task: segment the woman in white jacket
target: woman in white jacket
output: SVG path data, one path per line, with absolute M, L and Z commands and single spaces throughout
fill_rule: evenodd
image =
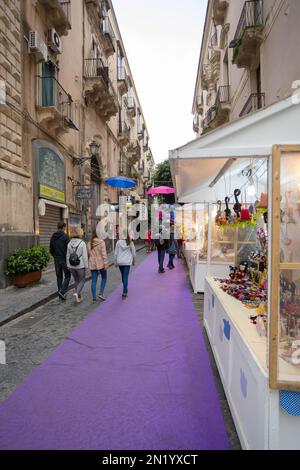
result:
M 125 299 L 128 295 L 128 279 L 131 266 L 135 264 L 136 251 L 132 239 L 128 233 L 126 239 L 120 239 L 116 244 L 114 255 L 115 261 L 115 266 L 119 267 L 121 273 L 123 286 L 123 291 L 122 298 Z
M 67 265 L 70 270 L 75 282 L 75 291 L 74 296 L 77 303 L 80 303 L 82 299 L 81 293 L 85 283 L 86 269 L 88 269 L 88 256 L 86 244 L 81 238 L 81 233 L 80 229 L 74 231 L 72 238 L 68 244 L 67 249 Z

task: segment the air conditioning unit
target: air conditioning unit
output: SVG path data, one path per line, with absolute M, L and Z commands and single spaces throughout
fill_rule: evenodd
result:
M 30 54 L 34 54 L 38 60 L 39 61 L 47 61 L 47 57 L 48 53 L 47 45 L 45 43 L 40 37 L 38 33 L 34 31 L 30 31 L 29 34 L 28 50 Z
M 54 53 L 58 54 L 62 53 L 62 42 L 60 37 L 54 28 L 48 30 L 48 46 Z

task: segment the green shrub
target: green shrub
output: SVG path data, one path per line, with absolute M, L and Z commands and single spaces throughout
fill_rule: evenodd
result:
M 46 267 L 50 259 L 50 253 L 45 247 L 35 246 L 30 248 L 16 249 L 14 253 L 7 258 L 7 268 L 6 273 L 7 275 L 24 274 L 31 272 L 38 271 Z

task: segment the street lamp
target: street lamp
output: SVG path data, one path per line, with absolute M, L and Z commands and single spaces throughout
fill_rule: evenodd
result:
M 98 153 L 98 152 L 100 145 L 99 146 L 95 140 L 92 140 L 90 144 L 89 145 L 90 150 L 91 154 L 92 157 L 97 155 Z
M 76 157 L 74 160 L 74 165 L 82 165 L 85 161 L 90 160 L 94 157 L 96 157 L 99 151 L 100 145 L 94 140 L 92 140 L 89 145 L 90 151 L 90 156 L 86 157 Z

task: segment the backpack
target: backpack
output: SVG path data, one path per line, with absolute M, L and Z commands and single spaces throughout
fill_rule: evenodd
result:
M 73 246 L 72 248 L 73 250 L 69 257 L 69 262 L 71 266 L 78 266 L 80 263 L 80 257 L 82 256 L 78 256 L 77 251 L 78 247 L 81 245 L 82 241 L 78 243 L 78 244 L 75 248 L 75 250 Z

